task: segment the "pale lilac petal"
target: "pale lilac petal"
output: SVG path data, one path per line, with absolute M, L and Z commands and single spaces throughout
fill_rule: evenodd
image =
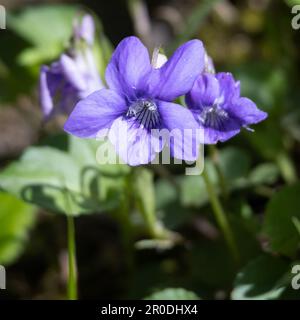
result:
M 94 41 L 94 37 L 95 29 L 94 21 L 92 16 L 88 14 L 87 14 L 82 17 L 81 22 L 77 20 L 75 23 L 74 30 L 74 34 L 75 38 L 79 39 L 83 39 L 87 44 L 92 45 Z
M 204 50 L 202 42 L 198 40 L 191 40 L 178 48 L 175 52 L 161 68 L 157 69 L 153 69 L 148 79 L 148 91 L 155 97 L 161 100 L 168 101 L 172 101 L 178 97 L 183 95 L 190 91 L 196 79 L 203 70 L 204 66 Z
M 192 113 L 188 109 L 176 104 L 168 102 L 158 101 L 160 115 L 162 119 L 162 126 L 168 130 L 170 135 L 169 144 L 172 156 L 178 159 L 181 159 L 189 161 L 194 161 L 198 158 L 199 145 L 201 138 L 201 133 L 198 125 Z
M 100 130 L 104 130 L 110 128 L 114 120 L 127 111 L 127 107 L 125 101 L 121 96 L 112 90 L 103 89 L 93 93 L 86 98 L 77 103 L 73 111 L 70 115 L 64 126 L 64 130 L 69 133 L 82 138 L 96 138 Z
M 133 37 L 128 37 L 121 41 L 114 52 L 110 62 L 107 67 L 106 72 L 106 81 L 110 89 L 111 89 L 124 94 L 127 98 L 131 99 L 136 97 L 142 92 L 139 92 L 143 89 L 144 83 L 144 79 L 151 70 L 150 60 L 148 51 L 138 38 L 131 36 Z
M 79 68 L 78 64 L 76 64 L 76 61 L 69 56 L 65 54 L 62 54 L 60 58 L 60 62 L 62 70 L 62 72 L 68 81 L 78 90 L 84 90 L 86 85 L 80 69 Z
M 80 34 L 81 32 L 81 36 L 88 44 L 92 45 L 94 40 L 94 36 L 95 28 L 94 21 L 91 15 L 85 15 L 82 19 L 81 25 L 81 29 Z
M 267 113 L 262 111 L 258 109 L 254 102 L 247 98 L 242 97 L 240 98 L 235 100 L 232 104 L 228 109 L 228 111 L 240 121 L 241 125 L 246 125 L 255 124 L 267 118 Z
M 212 58 L 208 55 L 206 51 L 205 52 L 205 61 L 204 72 L 207 73 L 215 74 L 215 69 L 214 64 Z
M 117 153 L 121 158 L 124 162 L 132 166 L 138 166 L 136 165 L 146 164 L 150 162 L 155 158 L 156 152 L 155 148 L 156 142 L 153 143 L 153 138 L 148 130 L 142 127 L 132 119 L 128 119 L 122 116 L 114 121 L 109 132 L 109 139 L 115 147 Z
M 186 96 L 186 102 L 189 108 L 202 110 L 206 106 L 212 106 L 219 97 L 220 93 L 219 83 L 215 76 L 207 73 L 199 76 L 197 80 L 196 80 L 192 89 Z
M 82 94 L 83 98 L 97 90 L 99 90 L 105 87 L 100 77 L 98 68 L 95 59 L 95 57 L 92 50 L 88 49 L 87 49 L 84 56 L 80 58 L 84 60 L 85 66 L 82 71 L 83 77 L 84 77 L 86 82 L 86 86 L 85 90 Z

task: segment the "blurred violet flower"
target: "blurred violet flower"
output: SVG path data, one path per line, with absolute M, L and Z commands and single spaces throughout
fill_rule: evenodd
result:
M 204 139 L 203 143 L 208 144 L 215 144 L 219 141 L 224 142 L 240 132 L 241 126 L 250 130 L 248 126 L 259 122 L 267 118 L 267 114 L 257 108 L 254 102 L 249 99 L 244 97 L 240 97 L 240 83 L 235 81 L 231 73 L 218 73 L 215 75 L 208 73 L 204 73 L 196 80 L 192 90 L 186 96 L 186 103 L 192 112 L 200 127 L 204 132 Z
M 61 113 L 69 115 L 75 105 L 80 99 L 84 98 L 93 92 L 104 87 L 100 77 L 98 73 L 92 49 L 94 34 L 93 20 L 88 14 L 82 18 L 82 24 L 74 26 L 74 33 L 73 44 L 68 53 L 62 54 L 60 58 L 49 66 L 43 65 L 40 72 L 40 102 L 45 119 L 48 119 L 59 113 Z
M 116 49 L 106 70 L 106 79 L 109 89 L 103 89 L 93 93 L 78 103 L 69 117 L 64 127 L 66 132 L 82 138 L 96 138 L 102 135 L 106 134 L 123 161 L 131 165 L 136 165 L 148 163 L 154 159 L 157 152 L 161 151 L 166 141 L 155 134 L 159 130 L 171 131 L 174 138 L 169 144 L 171 155 L 178 159 L 189 160 L 196 160 L 199 148 L 195 145 L 194 152 L 185 152 L 184 148 L 188 144 L 197 144 L 196 130 L 198 126 L 191 112 L 186 108 L 171 102 L 190 91 L 198 75 L 204 70 L 204 50 L 201 40 L 192 40 L 179 47 L 168 61 L 159 62 L 155 66 L 151 65 L 148 51 L 137 37 L 128 37 L 123 40 Z
M 80 19 L 75 19 L 73 29 L 73 35 L 76 40 L 80 40 L 80 39 L 84 41 L 89 45 L 93 45 L 94 41 L 95 27 L 94 21 L 91 15 L 85 14 L 82 18 L 80 22 Z

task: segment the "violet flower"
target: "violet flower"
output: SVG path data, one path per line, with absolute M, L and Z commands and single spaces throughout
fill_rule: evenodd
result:
M 240 83 L 235 81 L 231 73 L 217 73 L 216 75 L 208 73 L 204 73 L 196 80 L 192 90 L 186 96 L 186 103 L 192 112 L 200 127 L 203 131 L 204 139 L 203 143 L 208 144 L 215 144 L 219 141 L 223 142 L 231 138 L 240 132 L 241 126 L 249 129 L 248 126 L 259 122 L 263 120 L 267 117 L 267 113 L 262 111 L 257 108 L 254 102 L 249 99 L 244 97 L 240 97 Z
M 155 68 L 151 65 L 148 51 L 137 37 L 128 37 L 123 40 L 116 49 L 106 70 L 106 79 L 109 89 L 103 89 L 95 92 L 77 104 L 64 126 L 66 132 L 82 138 L 95 138 L 104 132 L 108 134 L 109 139 L 124 162 L 133 165 L 145 164 L 153 160 L 156 153 L 161 151 L 166 141 L 157 137 L 152 131 L 165 129 L 170 133 L 173 129 L 174 139 L 169 144 L 171 155 L 176 158 L 186 160 L 196 160 L 197 152 L 185 152 L 184 148 L 188 144 L 197 143 L 196 131 L 198 126 L 191 112 L 186 108 L 171 102 L 190 91 L 198 75 L 204 70 L 204 49 L 201 41 L 197 40 L 190 41 L 178 48 L 170 59 L 159 68 Z M 185 143 L 175 143 L 183 140 L 183 134 Z
M 74 27 L 74 34 L 73 45 L 69 50 L 68 54 L 62 54 L 60 58 L 49 66 L 43 65 L 40 72 L 40 102 L 44 116 L 47 120 L 56 114 L 61 113 L 69 115 L 78 101 L 96 90 L 103 88 L 103 84 L 97 70 L 92 48 L 94 34 L 93 21 L 91 17 L 87 15 L 83 17 L 80 27 L 78 24 Z

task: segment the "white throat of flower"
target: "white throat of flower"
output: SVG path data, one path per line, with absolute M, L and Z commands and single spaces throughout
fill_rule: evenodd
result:
M 167 59 L 166 55 L 163 54 L 159 52 L 160 48 L 161 47 L 155 47 L 153 52 L 152 57 L 151 63 L 153 67 L 153 68 L 157 69 L 161 67 L 166 63 L 168 59 Z

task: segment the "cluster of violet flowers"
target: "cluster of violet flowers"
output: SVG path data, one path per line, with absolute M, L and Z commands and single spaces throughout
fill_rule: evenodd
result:
M 199 144 L 214 144 L 228 140 L 239 133 L 242 128 L 249 129 L 249 125 L 257 123 L 265 119 L 268 115 L 257 108 L 254 102 L 247 98 L 240 96 L 240 83 L 236 81 L 231 73 L 215 73 L 212 59 L 207 55 L 201 40 L 191 40 L 179 47 L 168 60 L 157 52 L 151 62 L 148 51 L 138 38 L 131 36 L 122 40 L 114 51 L 105 73 L 105 86 L 99 75 L 93 51 L 95 29 L 92 17 L 86 14 L 74 27 L 73 43 L 69 51 L 61 55 L 60 59 L 49 66 L 42 66 L 40 76 L 40 90 L 41 104 L 45 117 L 50 118 L 59 112 L 69 115 L 63 129 L 70 134 L 82 138 L 95 138 L 105 135 L 115 147 L 116 151 L 124 162 L 134 166 L 151 162 L 167 143 L 173 157 L 188 161 L 195 161 L 198 156 Z M 174 139 L 167 140 L 157 135 L 157 131 L 166 130 L 172 133 Z M 185 107 L 174 101 L 185 95 Z M 186 145 L 196 146 L 190 152 L 186 152 Z M 200 129 L 203 135 L 198 135 Z

